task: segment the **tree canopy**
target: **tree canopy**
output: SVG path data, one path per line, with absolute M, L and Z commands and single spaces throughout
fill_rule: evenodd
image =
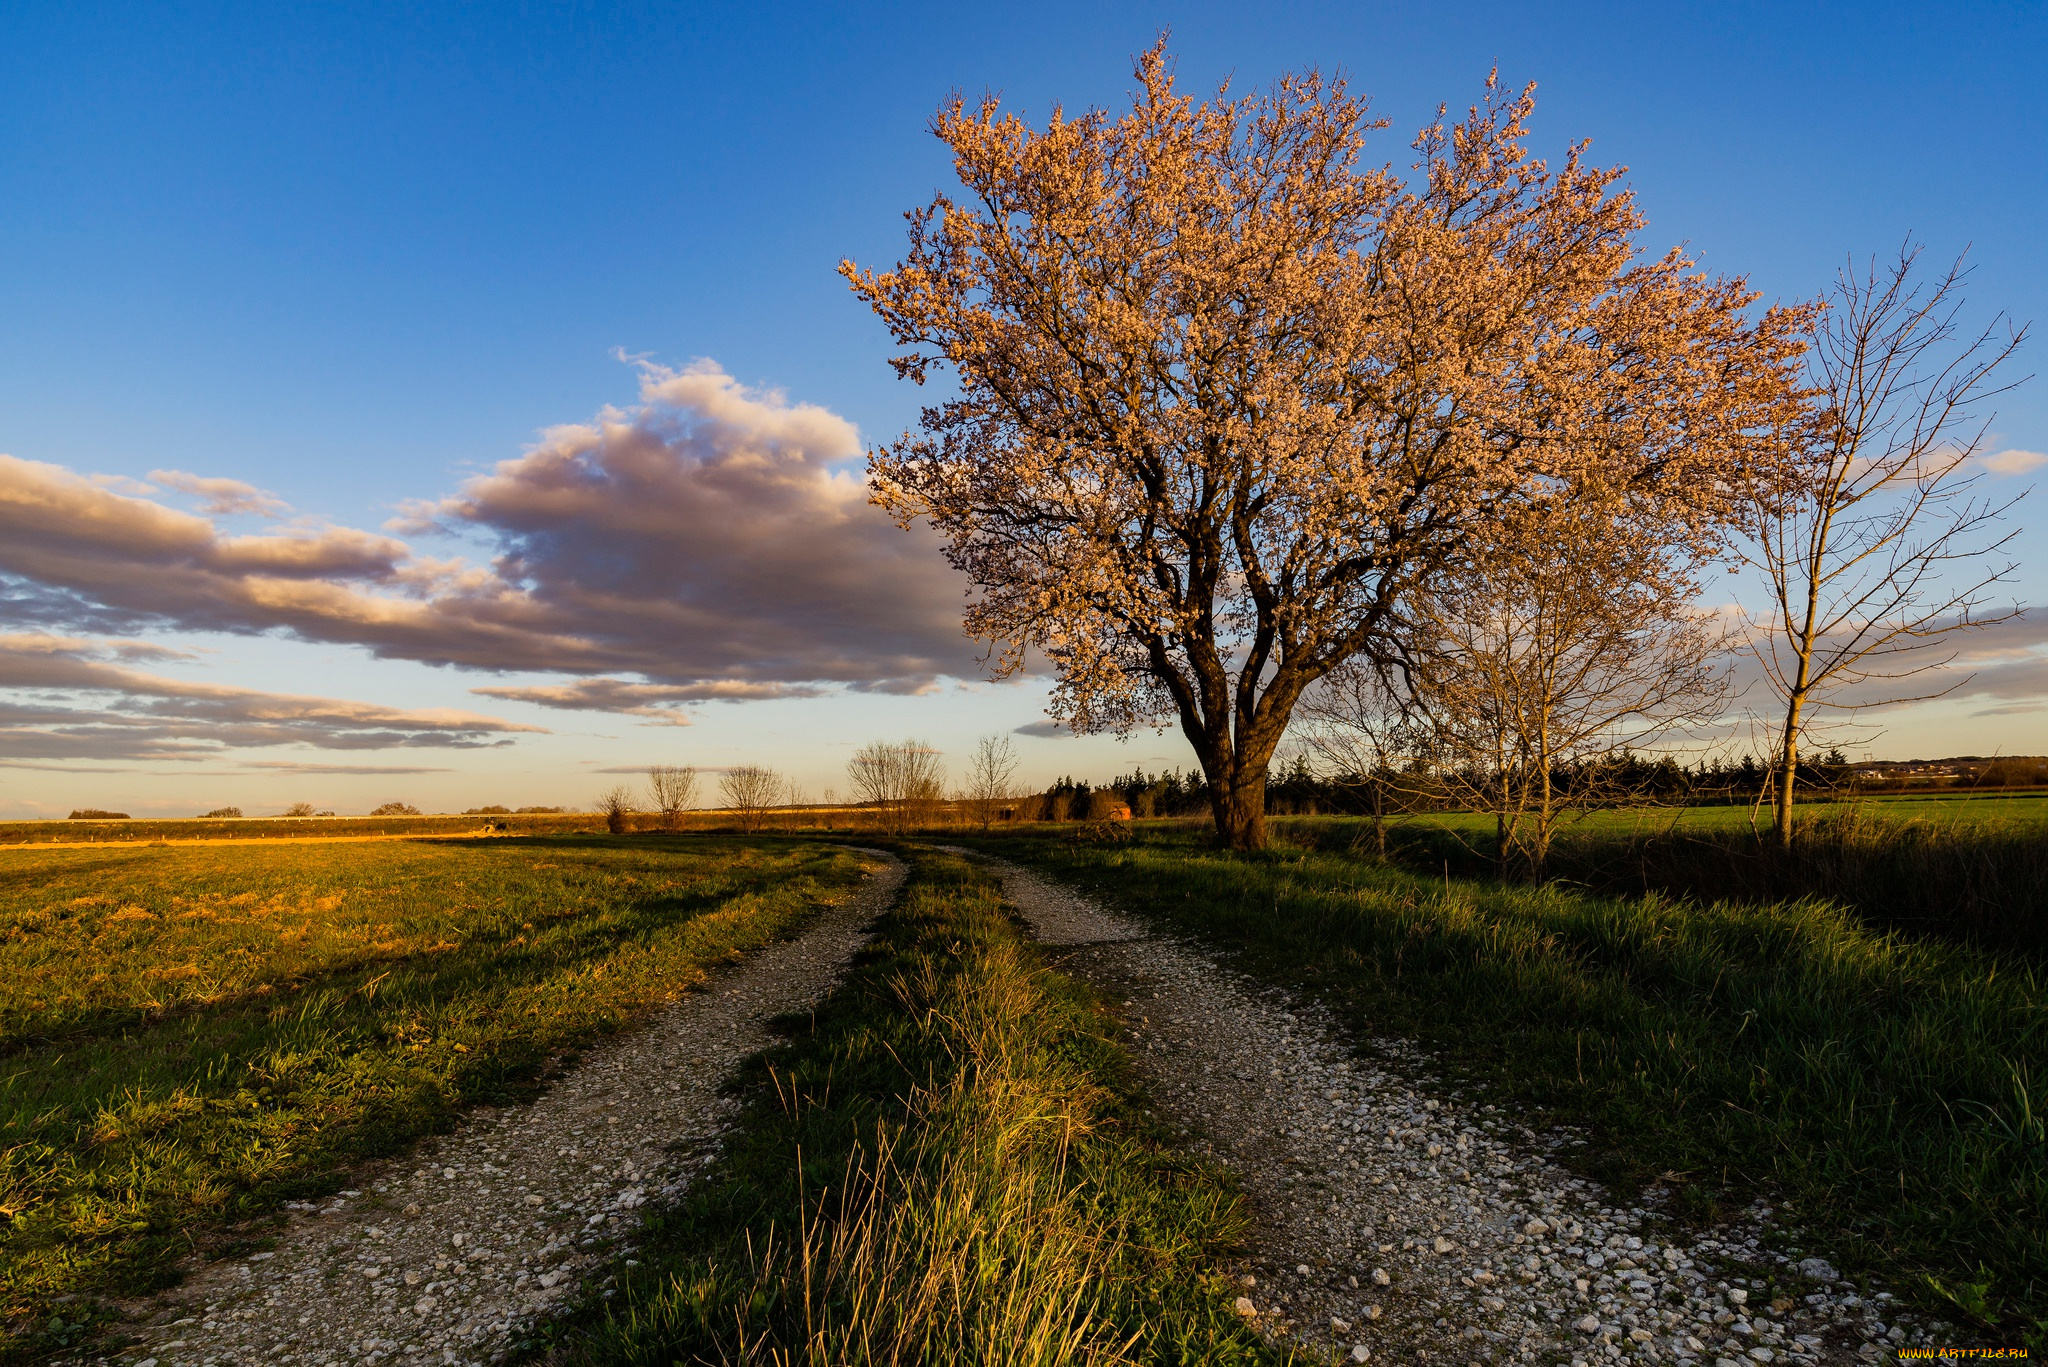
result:
M 1795 409 L 1800 310 L 1763 310 L 1742 280 L 1705 277 L 1680 251 L 1646 259 L 1634 243 L 1644 220 L 1615 170 L 1592 168 L 1577 145 L 1553 169 L 1524 145 L 1534 88 L 1511 95 L 1493 80 L 1465 120 L 1422 129 L 1411 176 L 1365 162 L 1368 140 L 1385 127 L 1340 80 L 1292 74 L 1263 94 L 1196 102 L 1178 93 L 1163 44 L 1139 57 L 1134 107 L 1030 126 L 992 100 L 950 102 L 933 121 L 965 191 L 911 211 L 908 255 L 891 270 L 841 269 L 904 349 L 892 362 L 910 380 L 948 374 L 956 390 L 923 411 L 919 429 L 870 453 L 873 497 L 903 521 L 928 518 L 979 591 L 965 617 L 1002 675 L 1039 650 L 1059 671 L 1055 708 L 1078 731 L 1180 723 L 1208 777 L 1221 838 L 1239 848 L 1262 844 L 1265 771 L 1302 691 L 1347 658 L 1394 663 L 1409 646 L 1403 606 L 1444 568 L 1471 565 L 1541 522 L 1528 515 L 1564 498 L 1669 539 L 1711 545 L 1777 463 L 1775 432 Z

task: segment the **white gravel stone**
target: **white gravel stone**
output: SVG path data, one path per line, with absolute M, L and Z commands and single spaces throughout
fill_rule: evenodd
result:
M 132 1321 L 118 1326 L 154 1355 L 135 1367 L 256 1367 L 260 1364 L 488 1363 L 502 1356 L 529 1327 L 557 1312 L 632 1239 L 642 1207 L 675 1200 L 710 1160 L 739 1105 L 721 1089 L 742 1062 L 773 1042 L 764 1022 L 817 1001 L 835 984 L 874 918 L 890 904 L 905 874 L 898 860 L 869 850 L 872 865 L 867 886 L 814 920 L 796 939 L 757 949 L 700 991 L 685 994 L 646 1027 L 588 1049 L 577 1066 L 531 1106 L 473 1112 L 452 1134 L 427 1142 L 366 1195 L 352 1190 L 321 1208 L 296 1204 L 276 1250 L 241 1262 L 194 1265 L 186 1282 L 160 1298 L 131 1305 Z M 127 1356 L 81 1361 L 127 1364 Z M 422 1293 L 399 1297 L 401 1283 Z

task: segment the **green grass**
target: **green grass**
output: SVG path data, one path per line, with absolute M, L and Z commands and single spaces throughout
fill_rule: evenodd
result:
M 1869 795 L 1841 801 L 1801 801 L 1794 810 L 1802 818 L 1831 817 L 1858 810 L 1880 812 L 1890 819 L 1970 824 L 2016 822 L 2048 827 L 2048 794 L 1987 792 L 1982 794 L 1945 796 L 1903 795 Z M 1593 810 L 1580 817 L 1568 818 L 1568 824 L 1591 830 L 1653 831 L 1676 825 L 1682 829 L 1769 829 L 1772 811 L 1767 804 L 1756 810 L 1746 805 L 1675 807 L 1622 807 Z M 1462 812 L 1447 818 L 1490 830 L 1491 817 Z
M 677 841 L 556 838 L 224 847 L 29 848 L 0 853 L 0 1214 L 0 1357 L 59 1346 L 82 1318 L 74 1305 L 52 1322 L 56 1296 L 136 1293 L 166 1283 L 179 1256 L 249 1234 L 236 1223 L 339 1186 L 350 1167 L 446 1127 L 464 1106 L 527 1097 L 562 1052 L 636 1021 L 719 963 L 780 935 L 858 883 L 858 858 L 824 846 L 724 839 Z
M 1046 839 L 994 840 L 990 846 L 1090 888 L 1111 902 L 1218 945 L 1250 972 L 1326 999 L 1360 1038 L 1384 1033 L 1418 1038 L 1495 1099 L 1589 1126 L 1595 1140 L 1574 1161 L 1626 1192 L 1672 1173 L 1680 1210 L 1705 1219 L 1721 1204 L 1759 1192 L 1776 1193 L 1829 1255 L 1884 1276 L 1955 1317 L 1975 1306 L 1980 1332 L 2043 1335 L 2048 1328 L 2048 994 L 2037 969 L 1951 944 L 1875 931 L 1839 908 L 1813 900 L 1775 905 L 1704 905 L 1656 896 L 1605 897 L 1559 888 L 1506 888 L 1377 865 L 1339 851 L 1277 848 L 1253 857 L 1209 850 L 1196 832 L 1157 831 L 1121 848 Z
M 1084 987 L 1047 969 L 1004 911 L 996 882 L 961 859 L 911 849 L 912 874 L 899 906 L 879 922 L 876 942 L 812 1019 L 788 1022 L 789 1042 L 770 1052 L 749 1080 L 747 1112 L 718 1169 L 680 1208 L 652 1222 L 616 1293 L 559 1330 L 548 1361 L 642 1367 L 680 1363 L 1010 1365 L 1083 1363 L 1242 1364 L 1278 1360 L 1232 1312 L 1208 1273 L 1246 1226 L 1241 1202 L 1221 1172 L 1170 1150 L 1146 1119 L 1110 1015 Z
M 2040 960 L 2048 957 L 2048 798 L 1991 796 L 1978 798 L 1890 799 L 1802 807 L 1790 856 L 1778 848 L 1765 810 L 1756 828 L 1743 808 L 1618 809 L 1566 820 L 1545 869 L 1548 878 L 1607 893 L 1662 892 L 1701 901 L 1742 901 L 1760 905 L 1816 897 L 1839 902 L 1874 927 L 1898 929 Z M 1468 812 L 1412 817 L 1390 831 L 1388 848 L 1409 865 L 1478 875 L 1491 869 L 1492 819 Z M 1327 848 L 1371 847 L 1369 825 L 1355 819 L 1294 818 L 1275 825 L 1287 840 Z

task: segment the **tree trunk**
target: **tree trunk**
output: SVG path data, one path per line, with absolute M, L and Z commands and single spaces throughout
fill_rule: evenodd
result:
M 1212 806 L 1219 845 L 1233 851 L 1263 850 L 1267 842 L 1265 823 L 1265 765 L 1247 766 L 1233 765 L 1230 772 L 1209 774 Z
M 1793 843 L 1793 812 L 1797 766 L 1799 725 L 1802 698 L 1795 695 L 1788 704 L 1787 718 L 1781 739 L 1774 795 L 1775 799 L 1774 825 L 1779 848 L 1789 852 Z

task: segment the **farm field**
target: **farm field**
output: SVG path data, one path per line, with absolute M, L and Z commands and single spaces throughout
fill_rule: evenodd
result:
M 1031 863 L 1169 929 L 1214 946 L 1252 975 L 1327 1002 L 1358 1038 L 1395 1035 L 1420 1040 L 1459 1078 L 1484 1086 L 1487 1100 L 1586 1126 L 1595 1137 L 1578 1162 L 1623 1193 L 1662 1183 L 1681 1213 L 1708 1220 L 1760 1194 L 1782 1199 L 1821 1247 L 1949 1315 L 2023 1331 L 2048 1319 L 2048 1151 L 2042 1140 L 2040 1060 L 2048 1056 L 2048 988 L 2036 969 L 1960 945 L 1875 930 L 1844 909 L 1811 899 L 1771 905 L 1703 905 L 1656 894 L 1609 898 L 1570 888 L 1518 888 L 1403 869 L 1337 850 L 1277 847 L 1257 856 L 1218 854 L 1196 832 L 1153 828 L 1122 847 L 1039 836 L 982 841 L 988 850 Z
M 631 1024 L 724 961 L 784 933 L 858 884 L 858 860 L 829 846 L 716 838 L 679 841 L 557 838 L 185 847 L 70 847 L 0 851 L 0 1205 L 11 1218 L 0 1240 L 0 1287 L 12 1330 L 43 1324 L 54 1298 L 75 1293 L 134 1293 L 161 1282 L 178 1256 L 223 1245 L 235 1221 L 338 1188 L 351 1164 L 398 1151 L 472 1103 L 518 1100 L 580 1044 Z

